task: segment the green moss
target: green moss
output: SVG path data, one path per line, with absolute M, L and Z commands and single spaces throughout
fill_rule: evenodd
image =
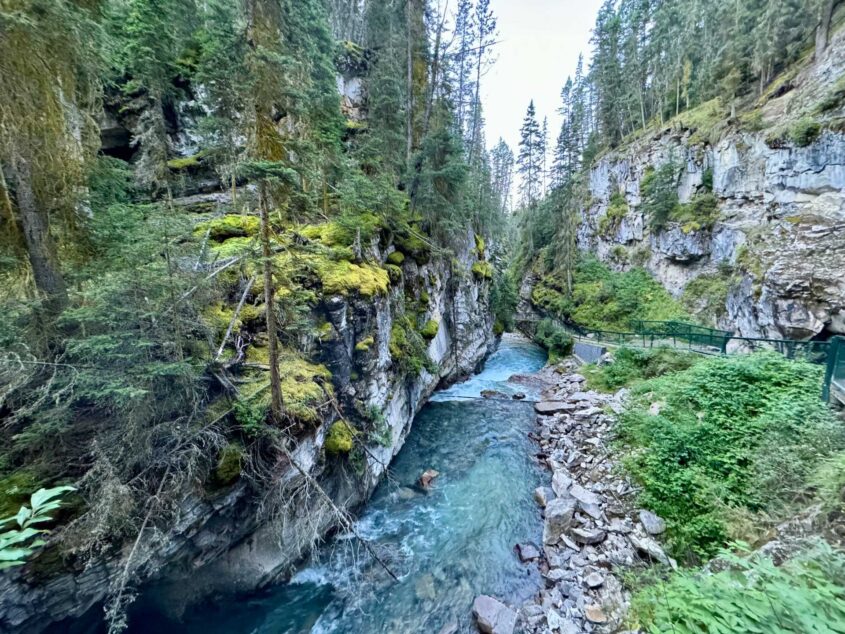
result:
M 260 227 L 260 219 L 255 216 L 230 214 L 198 224 L 193 233 L 197 236 L 203 236 L 208 232 L 211 239 L 218 242 L 224 242 L 231 238 L 248 237 L 253 237 L 258 234 Z
M 505 331 L 505 325 L 501 320 L 497 319 L 494 324 L 493 330 L 495 335 L 498 336 L 502 335 Z
M 364 353 L 368 352 L 375 342 L 374 337 L 370 336 L 358 342 L 355 346 L 355 351 L 360 353 Z
M 435 320 L 428 320 L 419 333 L 426 339 L 431 340 L 435 338 L 439 330 L 439 322 Z
M 182 171 L 201 166 L 202 153 L 199 153 L 194 155 L 174 159 L 167 161 L 167 167 L 172 170 L 177 171 Z
M 381 227 L 381 221 L 376 215 L 369 213 L 353 214 L 349 213 L 339 217 L 331 222 L 315 225 L 307 225 L 299 228 L 296 232 L 310 240 L 316 240 L 328 247 L 351 247 L 360 233 L 361 241 L 368 242 Z
M 387 271 L 383 268 L 368 264 L 356 264 L 346 261 L 335 262 L 325 259 L 317 258 L 312 261 L 322 284 L 324 293 L 332 295 L 347 295 L 354 292 L 364 297 L 370 297 L 387 294 L 390 279 Z
M 431 251 L 429 244 L 420 237 L 422 233 L 420 229 L 416 227 L 412 227 L 407 232 L 397 235 L 395 241 L 396 247 L 406 255 L 413 258 L 418 264 L 423 265 L 430 261 Z
M 332 324 L 328 322 L 324 322 L 317 327 L 317 331 L 318 337 L 321 342 L 328 342 L 334 340 L 336 336 L 336 332 Z
M 242 256 L 256 250 L 257 246 L 257 242 L 255 238 L 247 237 L 234 237 L 219 243 L 212 243 L 211 250 L 218 259 L 225 259 Z
M 486 246 L 483 237 L 478 234 L 475 234 L 475 248 L 476 254 L 479 259 L 483 259 L 485 254 Z
M 286 411 L 301 422 L 319 423 L 321 419 L 318 409 L 326 400 L 324 389 L 330 394 L 333 390 L 330 382 L 331 372 L 324 366 L 310 363 L 294 350 L 282 348 L 279 355 L 279 370 L 282 394 Z M 267 368 L 249 368 L 245 374 L 245 383 L 240 387 L 241 399 L 254 408 L 267 410 L 270 404 L 269 377 L 269 348 L 253 345 L 246 349 L 246 361 L 251 364 L 256 364 Z M 317 381 L 323 382 L 322 387 Z
M 493 278 L 493 269 L 489 262 L 480 261 L 473 264 L 472 268 L 472 272 L 474 276 L 478 279 L 486 279 L 488 280 Z
M 324 447 L 327 454 L 334 455 L 348 454 L 353 449 L 354 441 L 357 431 L 344 420 L 338 420 L 332 424 L 326 437 Z
M 829 90 L 828 94 L 819 102 L 814 110 L 816 114 L 824 114 L 834 110 L 845 104 L 845 75 L 841 75 L 837 81 Z
M 606 212 L 599 222 L 599 233 L 603 236 L 610 237 L 618 230 L 623 218 L 627 215 L 629 208 L 624 195 L 616 189 L 612 195 Z
M 405 260 L 405 256 L 402 252 L 398 251 L 393 251 L 387 258 L 387 263 L 397 266 L 401 266 Z
M 420 302 L 426 306 L 430 303 L 430 297 L 428 292 L 424 290 L 420 292 Z
M 389 349 L 393 362 L 398 365 L 399 369 L 404 372 L 417 373 L 424 369 L 434 371 L 435 367 L 428 356 L 426 343 L 420 333 L 416 329 L 412 319 L 407 314 L 396 318 L 391 329 L 391 336 L 389 344 Z
M 386 264 L 385 269 L 392 284 L 400 284 L 403 278 L 403 274 L 402 269 L 398 266 L 391 264 Z
M 727 117 L 719 98 L 715 98 L 696 107 L 681 113 L 670 121 L 670 125 L 691 131 L 690 144 L 711 143 L 715 142 L 719 131 L 719 126 L 726 121 Z
M 220 452 L 216 466 L 213 473 L 213 479 L 215 484 L 219 486 L 227 486 L 235 482 L 240 477 L 245 450 L 240 443 L 233 442 L 226 445 Z
M 804 147 L 813 143 L 821 135 L 821 127 L 820 123 L 810 117 L 803 117 L 789 127 L 788 132 L 789 139 L 796 145 L 800 147 Z

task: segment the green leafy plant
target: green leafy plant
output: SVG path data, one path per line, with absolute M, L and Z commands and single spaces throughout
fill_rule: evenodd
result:
M 775 519 L 789 515 L 805 491 L 805 499 L 810 499 L 809 481 L 821 458 L 839 451 L 845 444 L 845 430 L 818 396 L 821 382 L 821 368 L 804 362 L 791 361 L 771 352 L 751 355 L 706 359 L 681 372 L 677 372 L 634 386 L 632 403 L 620 419 L 620 442 L 627 447 L 626 469 L 642 486 L 640 502 L 667 520 L 669 545 L 675 556 L 690 562 L 710 557 L 731 538 L 742 538 L 743 526 L 730 518 L 756 514 Z
M 651 349 L 622 348 L 613 351 L 614 362 L 603 366 L 589 365 L 582 368 L 591 388 L 606 391 L 612 391 L 641 381 L 658 377 L 662 375 L 687 369 L 702 358 L 690 353 L 679 352 L 667 347 Z
M 60 497 L 66 492 L 75 491 L 74 487 L 66 486 L 61 486 L 49 489 L 40 489 L 32 494 L 30 500 L 30 507 L 22 506 L 15 516 L 0 520 L 0 528 L 4 529 L 0 534 L 0 570 L 23 565 L 36 548 L 42 546 L 45 542 L 39 537 L 48 531 L 34 526 L 52 521 L 51 512 L 57 510 L 61 505 Z M 17 528 L 5 528 L 11 525 Z
M 573 345 L 573 340 L 564 330 L 554 324 L 553 320 L 545 319 L 538 324 L 534 337 L 538 343 L 548 350 L 551 362 L 571 354 Z
M 661 581 L 638 592 L 632 602 L 631 625 L 654 634 L 669 632 L 677 634 L 732 634 L 743 632 L 762 634 L 805 633 L 832 634 L 845 632 L 845 555 L 821 541 L 778 567 L 768 557 L 750 554 L 744 545 L 739 555 L 725 550 L 719 556 L 720 571 L 714 573 L 685 571 L 675 573 L 666 581 Z

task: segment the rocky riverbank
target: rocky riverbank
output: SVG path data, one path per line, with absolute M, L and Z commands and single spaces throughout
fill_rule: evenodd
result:
M 587 390 L 585 378 L 578 372 L 574 360 L 546 368 L 532 378 L 543 386 L 542 400 L 536 404 L 538 459 L 546 464 L 550 472 L 549 484 L 538 488 L 533 494 L 544 516 L 542 544 L 519 544 L 516 553 L 527 565 L 538 567 L 546 583 L 538 595 L 515 612 L 488 597 L 479 597 L 473 607 L 479 631 L 500 634 L 513 632 L 577 634 L 583 632 L 621 632 L 630 598 L 622 583 L 623 572 L 657 563 L 674 567 L 675 563 L 664 551 L 658 540 L 666 527 L 660 518 L 635 504 L 636 487 L 623 473 L 611 447 L 614 437 L 615 416 L 624 406 L 627 391 L 605 394 Z M 519 382 L 526 382 L 529 377 L 517 377 Z

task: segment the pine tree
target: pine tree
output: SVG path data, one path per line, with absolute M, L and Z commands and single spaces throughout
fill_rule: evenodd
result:
M 517 170 L 521 178 L 520 189 L 521 203 L 524 207 L 533 208 L 539 202 L 542 192 L 543 145 L 540 127 L 536 118 L 536 112 L 533 99 L 527 109 L 520 132 L 519 154 L 517 161 Z
M 492 175 L 492 187 L 498 201 L 499 208 L 502 215 L 506 214 L 510 209 L 513 181 L 513 175 L 515 160 L 513 152 L 504 139 L 500 138 L 497 144 L 490 153 L 490 159 Z

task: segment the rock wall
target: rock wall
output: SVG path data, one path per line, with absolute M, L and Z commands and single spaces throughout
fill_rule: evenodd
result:
M 768 147 L 763 133 L 733 135 L 712 146 L 689 145 L 687 134 L 670 134 L 602 158 L 588 175 L 592 205 L 584 211 L 578 246 L 621 269 L 639 259 L 671 293 L 680 297 L 689 283 L 703 274 L 717 274 L 723 264 L 740 273 L 731 285 L 719 326 L 734 330 L 743 336 L 805 338 L 822 332 L 845 333 L 845 135 L 828 131 L 807 147 Z M 680 202 L 686 203 L 700 190 L 705 172 L 712 169 L 713 191 L 719 202 L 719 218 L 712 228 L 692 229 L 671 223 L 659 232 L 650 232 L 641 203 L 641 183 L 648 167 L 658 167 L 671 159 L 684 165 L 678 189 Z M 623 193 L 630 209 L 614 231 L 602 234 L 598 227 L 616 187 Z
M 336 417 L 334 413 L 289 451 L 297 467 L 280 455 L 273 482 L 258 490 L 243 480 L 213 496 L 199 490 L 187 492 L 171 524 L 144 533 L 136 548 L 136 557 L 144 563 L 131 586 L 140 592 L 139 604 L 178 615 L 187 606 L 212 594 L 250 591 L 283 578 L 312 545 L 337 525 L 337 516 L 312 484 L 318 481 L 339 508 L 350 510 L 366 501 L 408 435 L 414 416 L 440 383 L 454 381 L 475 371 L 495 346 L 489 302 L 490 282 L 472 275 L 471 268 L 477 257 L 475 238 L 471 231 L 454 261 L 442 257 L 422 265 L 408 260 L 403 268 L 406 283 L 393 286 L 389 296 L 367 300 L 340 296 L 325 298 L 319 310 L 331 326 L 331 337 L 315 352 L 330 367 L 339 403 L 346 413 L 373 408 L 382 412 L 390 440 L 380 443 L 367 441 L 364 465 L 352 465 L 348 458 L 329 458 L 321 450 L 329 427 Z M 0 578 L 0 632 L 68 631 L 72 621 L 81 618 L 94 621 L 101 617 L 103 601 L 122 570 L 133 543 L 125 543 L 116 551 L 93 561 L 83 569 L 46 575 L 29 566 Z M 411 292 L 428 296 L 426 318 L 438 321 L 440 326 L 427 351 L 438 370 L 408 374 L 400 371 L 390 354 L 391 331 Z M 356 344 L 372 336 L 374 342 L 367 351 L 356 350 Z
M 579 246 L 619 269 L 642 263 L 674 296 L 681 296 L 691 282 L 703 275 L 729 277 L 727 295 L 717 298 L 722 307 L 716 325 L 748 337 L 803 338 L 845 332 L 845 135 L 840 130 L 845 111 L 841 104 L 825 115 L 828 129 L 807 146 L 799 147 L 772 131 L 787 129 L 802 117 L 818 118 L 817 104 L 829 99 L 834 85 L 845 76 L 845 29 L 839 29 L 824 57 L 806 65 L 769 97 L 758 102 L 758 116 L 767 129 L 761 132 L 726 132 L 718 142 L 701 142 L 702 135 L 670 126 L 599 159 L 588 174 L 589 201 L 578 236 Z M 718 200 L 718 220 L 710 227 L 671 223 L 658 232 L 652 232 L 642 206 L 641 186 L 645 172 L 671 160 L 683 167 L 677 191 L 681 203 L 689 202 L 704 187 L 705 175 L 712 175 L 712 190 Z M 629 210 L 619 222 L 606 222 L 602 233 L 600 225 L 615 189 L 624 195 Z

